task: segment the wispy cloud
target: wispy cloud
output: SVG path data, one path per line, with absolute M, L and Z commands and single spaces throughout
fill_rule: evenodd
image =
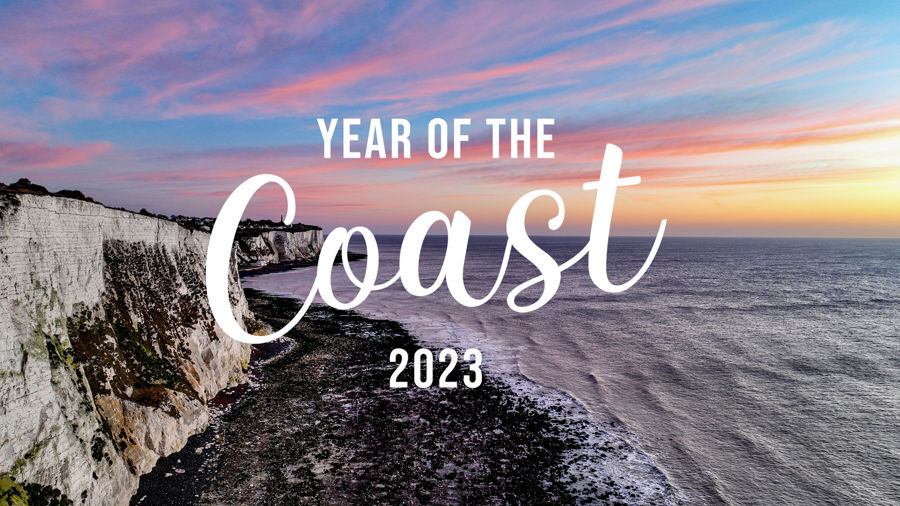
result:
M 496 228 L 505 212 L 491 208 L 536 185 L 571 188 L 596 175 L 605 143 L 614 142 L 625 149 L 625 173 L 643 175 L 644 185 L 630 190 L 647 208 L 624 207 L 640 216 L 669 212 L 672 205 L 695 207 L 684 219 L 697 220 L 711 187 L 722 189 L 716 201 L 724 218 L 746 212 L 771 220 L 765 209 L 748 207 L 748 192 L 875 179 L 895 184 L 890 171 L 900 163 L 900 94 L 896 11 L 846 8 L 840 16 L 812 7 L 801 11 L 771 0 L 620 0 L 574 3 L 528 0 L 511 5 L 497 2 L 436 3 L 432 2 L 230 2 L 89 0 L 68 2 L 11 2 L 0 4 L 0 173 L 8 177 L 32 176 L 49 184 L 97 189 L 100 199 L 173 212 L 213 213 L 229 190 L 250 174 L 276 172 L 298 186 L 311 217 L 329 225 L 363 217 L 393 227 L 432 205 L 467 205 Z M 424 155 L 423 124 L 431 116 L 469 116 L 477 126 L 486 117 L 555 116 L 553 160 L 492 160 L 485 129 L 474 131 L 461 160 L 430 160 Z M 412 160 L 322 160 L 315 116 L 403 116 L 414 120 Z M 857 202 L 887 198 L 873 186 L 852 183 Z M 270 214 L 280 207 L 277 192 L 263 192 L 258 210 Z M 729 198 L 744 198 L 729 208 Z
M 112 148 L 112 144 L 103 142 L 74 145 L 58 145 L 38 143 L 18 142 L 0 142 L 0 171 L 7 169 L 14 169 L 18 171 L 26 171 L 31 169 L 69 167 L 87 164 Z

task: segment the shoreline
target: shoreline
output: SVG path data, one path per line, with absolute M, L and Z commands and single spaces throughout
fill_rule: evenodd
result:
M 395 366 L 386 359 L 392 348 L 401 347 L 411 351 L 424 345 L 397 323 L 314 304 L 300 325 L 288 334 L 289 341 L 270 343 L 279 349 L 256 352 L 244 384 L 224 390 L 211 403 L 215 412 L 208 430 L 191 437 L 184 449 L 160 460 L 152 472 L 144 476 L 131 504 L 150 504 L 162 501 L 191 504 L 233 502 L 515 502 L 566 502 L 676 503 L 681 500 L 649 458 L 595 424 L 553 396 L 530 395 L 490 369 L 484 369 L 484 384 L 478 388 L 387 389 L 388 379 Z M 247 289 L 246 296 L 258 318 L 274 327 L 283 325 L 293 314 L 300 301 Z M 636 466 L 646 466 L 650 481 L 627 475 Z M 449 379 L 462 382 L 459 367 Z M 400 377 L 411 382 L 411 366 Z
M 425 325 L 404 320 L 401 324 L 425 347 L 433 350 L 447 347 L 459 350 L 476 347 L 483 351 L 484 359 L 481 368 L 510 388 L 512 395 L 532 399 L 559 425 L 581 425 L 591 440 L 572 452 L 569 458 L 575 474 L 601 482 L 609 478 L 611 466 L 618 482 L 631 484 L 632 488 L 657 488 L 649 494 L 665 498 L 664 502 L 678 504 L 686 503 L 707 504 L 708 500 L 676 486 L 665 471 L 650 454 L 641 449 L 638 438 L 622 421 L 615 417 L 605 421 L 595 419 L 580 400 L 570 392 L 537 381 L 521 370 L 514 353 L 491 342 L 483 332 L 451 323 L 452 331 L 448 332 L 448 325 L 434 320 Z M 395 317 L 370 311 L 360 314 L 373 319 L 391 319 Z M 617 450 L 618 458 L 604 453 L 611 447 Z
M 296 260 L 291 260 L 272 263 L 260 266 L 241 266 L 239 269 L 239 276 L 241 279 L 263 275 L 272 273 L 283 272 L 306 267 L 315 267 L 318 263 L 319 258 L 317 254 L 315 257 Z M 365 259 L 367 255 L 359 253 L 348 252 L 348 260 L 352 262 L 358 260 Z M 342 263 L 342 258 L 338 256 L 334 260 L 334 265 L 338 265 Z

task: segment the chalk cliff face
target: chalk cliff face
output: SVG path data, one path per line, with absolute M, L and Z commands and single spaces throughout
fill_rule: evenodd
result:
M 321 229 L 308 230 L 293 232 L 276 230 L 262 231 L 251 235 L 239 234 L 235 241 L 235 253 L 239 264 L 259 266 L 288 261 L 308 259 L 317 256 L 323 242 L 323 233 Z
M 251 348 L 224 335 L 214 322 L 205 297 L 204 262 L 209 235 L 163 220 L 69 198 L 0 192 L 0 475 L 57 489 L 78 504 L 126 504 L 137 488 L 139 475 L 150 470 L 158 458 L 182 447 L 188 436 L 205 428 L 209 417 L 206 401 L 227 384 L 241 380 Z M 258 330 L 233 269 L 231 296 L 235 318 L 251 331 Z M 295 248 L 300 251 L 305 240 L 279 240 L 277 233 L 261 242 L 272 245 L 279 258 Z

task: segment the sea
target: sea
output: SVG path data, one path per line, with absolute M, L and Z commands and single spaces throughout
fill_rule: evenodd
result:
M 514 253 L 501 288 L 492 300 L 477 308 L 465 308 L 453 300 L 444 286 L 429 297 L 411 297 L 399 283 L 372 294 L 357 310 L 368 315 L 400 321 L 426 343 L 481 348 L 489 371 L 492 365 L 574 398 L 596 423 L 608 427 L 646 454 L 691 504 L 900 504 L 900 240 L 679 238 L 666 236 L 648 272 L 626 293 L 604 294 L 590 280 L 586 258 L 563 273 L 561 289 L 549 303 L 532 313 L 514 313 L 505 302 L 510 289 L 537 274 L 536 268 Z M 469 242 L 465 273 L 466 289 L 476 298 L 488 293 L 497 278 L 507 238 L 474 235 Z M 609 271 L 612 282 L 625 282 L 637 272 L 651 248 L 652 238 L 613 237 L 610 241 Z M 306 297 L 315 276 L 315 267 L 246 278 L 243 286 L 300 298 Z M 444 258 L 446 240 L 431 236 L 422 247 L 420 270 L 424 286 L 437 275 Z M 587 244 L 584 237 L 538 237 L 533 240 L 562 264 Z M 396 271 L 402 236 L 379 236 L 380 280 L 389 279 Z M 339 298 L 349 301 L 356 291 L 338 266 L 331 281 Z M 352 262 L 352 270 L 361 278 L 365 262 Z

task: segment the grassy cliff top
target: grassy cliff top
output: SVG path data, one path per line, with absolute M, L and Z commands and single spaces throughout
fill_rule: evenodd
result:
M 64 189 L 56 192 L 49 191 L 46 187 L 33 183 L 29 179 L 23 178 L 7 186 L 0 181 L 0 193 L 11 193 L 41 195 L 53 196 L 67 198 L 104 205 L 90 197 L 84 195 L 81 191 Z M 297 223 L 288 225 L 270 220 L 254 220 L 246 219 L 241 222 L 238 232 L 238 236 L 252 236 L 267 231 L 278 231 L 299 232 L 313 230 L 322 230 L 319 226 Z M 105 206 L 109 208 L 143 215 L 174 222 L 188 229 L 210 232 L 215 222 L 215 218 L 209 217 L 193 217 L 181 215 L 173 215 L 169 216 L 152 213 L 143 208 L 137 212 L 128 209 Z
M 82 192 L 75 190 L 69 190 L 65 189 L 57 192 L 50 192 L 46 187 L 32 183 L 29 179 L 23 178 L 14 183 L 7 185 L 0 182 L 0 192 L 54 196 L 74 199 L 88 202 L 97 203 L 93 198 L 85 196 Z

